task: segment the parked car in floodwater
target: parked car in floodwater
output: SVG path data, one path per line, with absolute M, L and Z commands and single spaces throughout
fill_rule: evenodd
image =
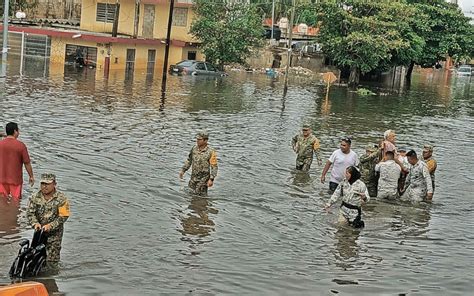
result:
M 200 75 L 215 76 L 226 76 L 226 73 L 218 70 L 215 66 L 207 62 L 198 61 L 192 60 L 184 60 L 174 65 L 170 65 L 170 74 L 179 75 L 195 75 L 202 76 Z
M 457 70 L 457 75 L 462 76 L 471 76 L 473 71 L 473 68 L 469 65 L 461 65 Z

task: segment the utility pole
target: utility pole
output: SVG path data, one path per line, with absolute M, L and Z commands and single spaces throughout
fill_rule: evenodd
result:
M 292 7 L 290 21 L 288 29 L 289 30 L 288 41 L 288 48 L 287 63 L 285 72 L 284 89 L 284 94 L 285 96 L 288 88 L 288 82 L 289 70 L 291 62 L 292 50 L 292 34 L 294 18 L 296 2 L 296 0 L 292 0 Z
M 3 42 L 2 55 L 2 59 L 5 59 L 6 61 L 7 50 L 8 52 L 8 31 L 9 11 L 9 0 L 4 0 L 4 15 L 3 34 Z
M 165 95 L 166 87 L 168 64 L 169 49 L 171 41 L 170 42 L 172 25 L 174 6 L 174 0 L 170 0 L 169 14 L 167 32 L 166 43 L 164 61 L 163 67 L 162 82 L 162 89 L 161 87 L 162 95 L 162 99 L 164 99 Z
M 1 54 L 2 54 L 2 61 L 0 67 L 0 77 L 6 77 L 7 67 L 7 61 L 8 41 L 8 29 L 9 9 L 9 0 L 5 0 L 4 3 L 4 14 L 3 35 L 3 46 Z
M 135 15 L 134 26 L 134 30 L 133 37 L 136 38 L 138 37 L 139 18 L 140 16 L 140 0 L 136 0 L 135 3 Z
M 114 20 L 112 28 L 112 37 L 117 37 L 118 31 L 118 26 L 120 10 L 120 4 L 119 0 L 116 0 L 114 16 Z M 107 15 L 107 13 L 105 14 Z M 105 17 L 107 18 L 107 16 Z
M 271 42 L 273 42 L 274 36 L 274 21 L 275 5 L 275 0 L 273 0 L 272 3 L 272 14 L 271 31 Z

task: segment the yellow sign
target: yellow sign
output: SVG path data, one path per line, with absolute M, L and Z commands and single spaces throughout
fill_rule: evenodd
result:
M 328 100 L 329 96 L 329 91 L 330 85 L 336 81 L 337 79 L 337 78 L 333 72 L 327 72 L 323 74 L 323 80 L 326 82 L 327 86 L 326 97 L 326 101 Z
M 331 84 L 335 82 L 337 79 L 337 78 L 333 72 L 327 72 L 323 74 L 323 79 L 327 84 Z

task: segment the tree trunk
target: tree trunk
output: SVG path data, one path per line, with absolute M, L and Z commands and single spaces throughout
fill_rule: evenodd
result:
M 408 67 L 406 74 L 406 80 L 409 84 L 411 82 L 411 78 L 412 72 L 414 68 L 415 63 L 413 60 Z
M 351 70 L 348 83 L 349 87 L 355 87 L 359 84 L 360 78 L 360 70 L 357 66 L 353 66 L 352 68 L 351 66 Z

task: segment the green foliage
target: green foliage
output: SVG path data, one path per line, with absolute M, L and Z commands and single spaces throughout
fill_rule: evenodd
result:
M 474 46 L 474 31 L 473 26 L 469 22 L 469 18 L 467 18 L 457 6 L 441 0 L 434 0 L 430 1 L 424 0 L 412 0 L 410 5 L 417 9 L 418 13 L 422 18 L 416 19 L 416 22 L 412 25 L 413 31 L 417 33 L 425 42 L 421 56 L 412 60 L 418 64 L 430 67 L 438 61 L 443 60 L 448 56 L 457 59 L 466 58 L 472 54 L 472 49 Z M 420 24 L 425 30 L 419 30 Z
M 375 95 L 377 94 L 368 89 L 364 88 L 358 88 L 356 91 L 358 95 L 363 96 Z
M 361 73 L 366 73 L 375 69 L 388 68 L 398 56 L 408 61 L 413 56 L 419 55 L 421 39 L 412 36 L 413 43 L 403 38 L 411 32 L 410 27 L 396 20 L 408 18 L 415 13 L 404 9 L 408 8 L 400 3 L 392 3 L 358 0 L 353 0 L 342 3 L 324 2 L 318 7 L 318 17 L 321 22 L 319 37 L 325 52 L 338 66 L 360 69 Z
M 317 14 L 316 5 L 311 3 L 303 3 L 299 5 L 298 5 L 295 10 L 295 24 L 304 23 L 308 25 L 309 26 L 313 26 L 313 27 L 317 26 Z
M 275 0 L 275 11 L 274 9 L 275 16 L 275 20 L 279 20 L 282 17 L 288 17 L 289 19 L 290 12 L 292 5 L 292 0 Z M 250 4 L 251 3 L 256 6 L 257 10 L 258 10 L 259 14 L 265 18 L 271 18 L 272 14 L 272 0 L 250 0 Z
M 222 69 L 225 64 L 234 63 L 245 64 L 246 59 L 250 56 L 252 49 L 263 45 L 263 37 L 264 31 L 261 18 L 255 6 L 255 5 L 239 2 L 235 2 L 220 0 L 196 0 L 196 4 L 195 8 L 196 17 L 192 23 L 190 33 L 202 42 L 200 47 L 205 55 L 207 60 L 218 65 Z
M 473 54 L 474 42 L 474 28 L 458 7 L 442 0 L 410 0 L 393 2 L 388 1 L 345 0 L 347 1 L 324 1 L 317 6 L 317 18 L 320 23 L 320 32 L 319 39 L 323 46 L 325 54 L 339 66 L 344 67 L 356 68 L 364 73 L 374 70 L 384 70 L 393 66 L 408 65 L 415 63 L 427 66 L 431 66 L 436 62 L 449 56 L 458 59 L 465 58 Z

